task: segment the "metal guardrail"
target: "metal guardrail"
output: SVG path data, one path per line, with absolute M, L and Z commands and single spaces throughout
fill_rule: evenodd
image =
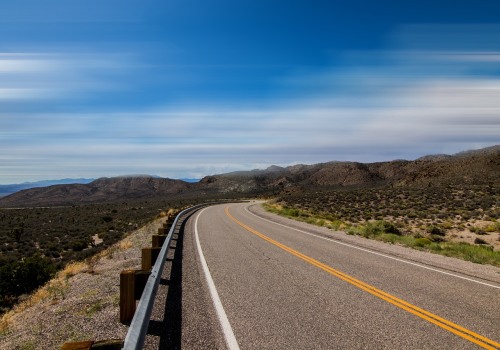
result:
M 216 203 L 205 203 L 188 208 L 180 212 L 176 217 L 170 229 L 149 277 L 139 302 L 124 342 L 123 349 L 128 350 L 138 350 L 143 348 L 156 295 L 165 264 L 168 251 L 173 234 L 178 223 L 181 217 L 189 212 L 193 212 L 205 206 L 211 205 Z

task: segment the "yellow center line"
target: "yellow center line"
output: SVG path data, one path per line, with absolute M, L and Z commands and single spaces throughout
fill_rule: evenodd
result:
M 225 207 L 225 212 L 228 217 L 243 228 L 270 243 L 303 260 L 335 276 L 340 279 L 353 285 L 373 295 L 415 315 L 442 328 L 474 343 L 484 348 L 493 350 L 500 349 L 500 343 L 494 341 L 465 328 L 405 301 L 381 290 L 320 262 L 268 237 L 260 232 L 242 223 L 229 213 L 229 207 Z

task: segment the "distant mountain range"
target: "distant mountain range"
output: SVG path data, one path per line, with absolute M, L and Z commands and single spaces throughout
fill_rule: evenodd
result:
M 0 197 L 2 197 L 18 192 L 22 190 L 33 188 L 46 187 L 54 185 L 73 184 L 86 184 L 90 183 L 96 179 L 92 178 L 78 178 L 74 179 L 70 178 L 54 180 L 45 180 L 33 182 L 26 182 L 18 184 L 14 184 L 0 185 Z M 190 178 L 181 178 L 180 180 L 190 183 L 195 183 L 200 181 L 200 179 Z M 128 177 L 148 177 L 151 175 L 131 175 Z M 151 176 L 158 179 L 162 177 L 156 176 Z
M 192 178 L 180 178 L 179 180 L 190 183 L 196 183 L 200 181 L 200 179 Z
M 143 175 L 98 179 L 86 184 L 62 184 L 39 188 L 26 189 L 0 199 L 0 207 L 13 207 L 66 205 L 135 199 L 172 198 L 208 198 L 212 196 L 227 196 L 238 197 L 263 195 L 268 196 L 296 192 L 349 187 L 402 186 L 437 186 L 458 184 L 489 185 L 496 187 L 500 185 L 500 145 L 477 150 L 464 152 L 453 155 L 445 155 L 425 156 L 413 161 L 400 160 L 372 163 L 342 162 L 332 162 L 310 165 L 297 165 L 286 167 L 272 166 L 263 170 L 242 171 L 204 177 L 198 183 Z
M 14 184 L 0 185 L 0 197 L 8 195 L 23 190 L 32 188 L 45 187 L 53 185 L 62 184 L 86 184 L 91 182 L 96 179 L 79 178 L 75 179 L 67 178 L 66 179 L 52 180 L 45 180 L 34 182 L 26 182 L 18 184 Z

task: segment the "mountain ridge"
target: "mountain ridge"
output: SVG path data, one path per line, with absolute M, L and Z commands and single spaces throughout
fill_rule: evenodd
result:
M 65 179 L 51 180 L 43 180 L 31 182 L 26 182 L 15 184 L 10 184 L 0 185 L 0 197 L 2 197 L 26 189 L 42 187 L 45 187 L 58 184 L 84 184 L 89 183 L 95 180 L 94 178 L 63 178 Z
M 52 206 L 164 197 L 169 196 L 184 197 L 203 196 L 207 197 L 228 195 L 244 197 L 246 196 L 273 195 L 295 192 L 358 186 L 363 187 L 386 186 L 434 186 L 458 184 L 480 185 L 485 184 L 496 186 L 500 184 L 500 145 L 477 150 L 461 152 L 454 155 L 433 155 L 421 157 L 415 160 L 396 160 L 384 162 L 367 163 L 334 161 L 309 165 L 299 164 L 286 167 L 272 166 L 262 170 L 258 169 L 207 176 L 195 183 L 147 175 L 106 178 L 99 178 L 87 184 L 59 185 L 23 190 L 0 199 L 0 207 Z

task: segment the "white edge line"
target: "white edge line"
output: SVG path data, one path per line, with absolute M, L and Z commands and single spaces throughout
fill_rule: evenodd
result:
M 208 208 L 205 208 L 198 213 L 196 217 L 195 224 L 195 239 L 199 257 L 209 290 L 224 336 L 227 346 L 229 350 L 239 350 L 239 346 L 232 329 L 220 299 L 213 280 L 204 256 L 202 250 L 199 238 L 198 229 L 198 217 Z
M 276 222 L 262 217 L 253 213 L 248 210 L 248 206 L 246 206 L 245 211 L 254 216 L 268 222 L 290 229 L 321 239 L 329 241 L 337 244 L 346 246 L 366 252 L 408 264 L 422 268 L 458 278 L 473 282 L 494 288 L 500 289 L 500 286 L 495 285 L 479 281 L 466 277 L 434 268 L 423 265 L 377 252 L 364 248 L 359 247 L 354 245 L 342 242 L 335 239 L 325 237 L 299 229 Z

